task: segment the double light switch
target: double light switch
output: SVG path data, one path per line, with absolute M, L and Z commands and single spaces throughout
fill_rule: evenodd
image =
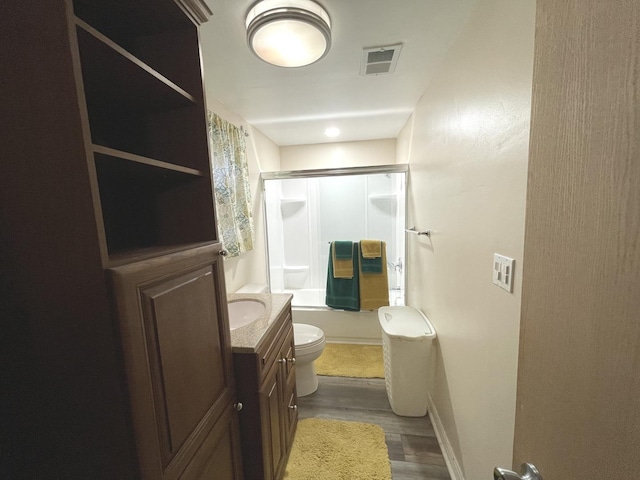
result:
M 514 259 L 497 254 L 494 254 L 493 269 L 493 283 L 498 286 L 509 292 L 512 292 L 513 281 Z

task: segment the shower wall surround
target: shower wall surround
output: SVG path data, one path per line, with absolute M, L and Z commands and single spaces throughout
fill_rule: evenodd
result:
M 407 167 L 403 165 L 330 170 L 265 173 L 263 179 L 268 250 L 270 291 L 293 293 L 293 306 L 324 307 L 329 243 L 334 240 L 345 240 L 378 239 L 386 241 L 391 304 L 404 304 L 404 277 L 406 178 Z

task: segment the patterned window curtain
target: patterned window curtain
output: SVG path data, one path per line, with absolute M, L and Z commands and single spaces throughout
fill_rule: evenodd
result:
M 251 198 L 244 132 L 232 124 L 222 119 L 214 113 L 208 112 L 209 141 L 212 160 L 213 181 L 219 234 L 224 248 L 228 251 L 229 257 L 234 257 L 253 249 L 254 233 Z

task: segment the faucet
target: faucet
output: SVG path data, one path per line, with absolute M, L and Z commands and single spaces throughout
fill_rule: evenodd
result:
M 399 272 L 397 273 L 402 273 L 403 266 L 402 259 L 403 258 L 398 258 L 398 259 L 397 263 L 389 262 L 388 261 L 388 266 L 389 266 L 395 270 L 393 271 Z

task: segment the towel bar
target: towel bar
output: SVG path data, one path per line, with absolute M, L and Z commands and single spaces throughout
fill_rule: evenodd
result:
M 429 237 L 431 236 L 431 230 L 418 231 L 415 227 L 411 227 L 409 228 L 405 228 L 405 232 L 417 235 L 423 235 Z

